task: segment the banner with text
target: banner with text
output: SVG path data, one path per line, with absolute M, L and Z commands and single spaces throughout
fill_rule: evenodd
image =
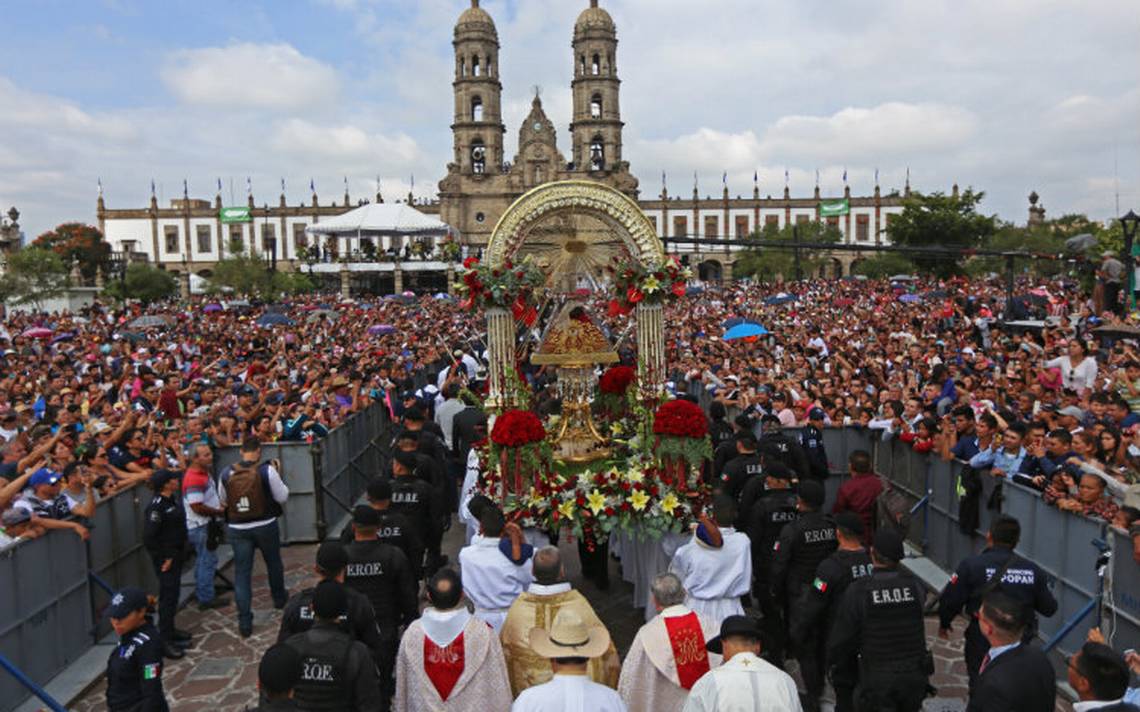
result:
M 847 215 L 849 212 L 849 202 L 846 198 L 835 200 L 825 200 L 820 202 L 820 217 L 831 217 Z
M 239 206 L 237 207 L 223 207 L 220 211 L 219 218 L 222 223 L 247 223 L 252 221 L 251 209 L 247 206 Z

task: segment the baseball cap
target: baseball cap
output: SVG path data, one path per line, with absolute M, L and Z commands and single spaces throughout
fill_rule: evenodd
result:
M 901 561 L 905 555 L 902 537 L 893 529 L 889 528 L 882 528 L 875 532 L 872 544 L 874 551 L 881 557 L 896 562 Z
M 170 481 L 180 479 L 181 473 L 177 471 L 166 469 L 161 469 L 154 472 L 150 479 L 150 483 L 155 490 L 159 490 Z
M 323 571 L 330 573 L 335 573 L 345 568 L 347 564 L 347 553 L 343 544 L 338 541 L 332 540 L 321 543 L 316 555 L 316 565 Z
M 347 612 L 348 602 L 347 593 L 343 585 L 335 581 L 326 580 L 318 584 L 314 591 L 312 602 L 313 610 L 317 617 L 327 620 L 334 620 Z
M 16 526 L 30 520 L 32 515 L 29 510 L 21 508 L 14 508 L 4 511 L 0 518 L 0 524 L 6 527 Z
M 848 511 L 843 511 L 834 516 L 837 528 L 854 536 L 862 536 L 864 528 L 862 518 L 854 512 Z
M 1080 408 L 1071 405 L 1060 409 L 1059 414 L 1062 415 L 1073 417 L 1079 420 L 1083 419 L 1084 413 Z
M 147 607 L 148 601 L 146 593 L 137 587 L 126 587 L 115 593 L 106 612 L 110 618 L 121 619 L 133 612 Z
M 378 477 L 372 479 L 367 486 L 367 496 L 372 501 L 381 501 L 390 500 L 392 495 L 391 483 L 386 479 Z
M 61 474 L 45 467 L 37 470 L 29 480 L 29 486 L 34 488 L 43 485 L 47 485 L 54 484 L 60 480 L 62 476 Z
M 808 420 L 817 420 L 821 421 L 825 420 L 826 416 L 825 411 L 821 408 L 817 407 L 813 407 L 808 413 Z
M 820 482 L 813 480 L 805 480 L 800 482 L 799 491 L 799 498 L 809 505 L 817 508 L 822 506 L 825 500 L 826 495 L 824 487 Z

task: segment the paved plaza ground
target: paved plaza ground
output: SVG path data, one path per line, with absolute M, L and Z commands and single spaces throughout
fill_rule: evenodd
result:
M 244 640 L 238 635 L 235 606 L 201 613 L 192 602 L 179 614 L 178 626 L 195 633 L 195 644 L 181 660 L 169 661 L 163 678 L 172 712 L 198 712 L 202 710 L 233 712 L 256 706 L 256 670 L 261 653 L 275 641 L 280 621 L 280 612 L 273 609 L 262 562 L 258 557 L 253 578 L 253 596 L 255 619 L 253 636 Z M 559 543 L 565 554 L 568 575 L 574 586 L 583 592 L 608 627 L 620 654 L 624 657 L 638 629 L 644 622 L 643 612 L 633 607 L 633 587 L 622 580 L 615 562 L 611 561 L 611 585 L 609 591 L 600 591 L 592 584 L 582 580 L 578 569 L 576 547 L 571 540 Z M 949 642 L 937 639 L 937 618 L 927 618 L 928 642 L 935 656 L 936 671 L 931 683 L 938 688 L 938 697 L 927 700 L 925 708 L 928 712 L 951 712 L 964 709 L 967 692 L 967 682 L 962 654 L 961 625 L 956 628 L 958 634 Z M 283 550 L 286 586 L 291 593 L 311 584 L 315 545 L 294 545 Z M 99 712 L 104 710 L 105 681 L 99 680 L 70 707 L 77 712 Z M 462 528 L 456 525 L 446 534 L 444 548 L 454 562 L 462 542 Z M 1069 712 L 1072 706 L 1060 701 L 1058 711 Z

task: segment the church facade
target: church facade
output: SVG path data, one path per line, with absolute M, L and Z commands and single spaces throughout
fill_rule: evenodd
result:
M 475 251 L 485 245 L 498 219 L 514 200 L 538 184 L 565 179 L 585 179 L 604 183 L 636 199 L 671 252 L 682 255 L 706 280 L 730 277 L 736 245 L 699 246 L 683 239 L 696 237 L 734 242 L 768 226 L 778 227 L 821 220 L 838 228 L 844 244 L 883 245 L 891 217 L 899 213 L 910 188 L 884 195 L 877 184 L 870 195 L 853 195 L 846 185 L 842 195 L 822 196 L 818 184 L 810 196 L 793 197 L 787 184 L 779 195 L 762 195 L 755 181 L 750 195 L 730 195 L 726 184 L 718 194 L 701 196 L 695 183 L 690 194 L 670 194 L 663 180 L 659 195 L 644 196 L 623 151 L 617 28 L 609 13 L 592 0 L 575 21 L 571 46 L 573 66 L 570 146 L 559 149 L 556 125 L 547 117 L 537 91 L 529 114 L 516 131 L 516 152 L 508 155 L 508 128 L 503 124 L 498 32 L 491 15 L 472 0 L 460 15 L 453 31 L 454 62 L 452 123 L 453 154 L 434 200 L 406 200 L 453 227 L 460 242 Z M 262 254 L 271 253 L 280 268 L 337 272 L 338 250 L 346 250 L 354 273 L 376 272 L 389 275 L 372 287 L 383 289 L 410 286 L 402 273 L 447 270 L 446 263 L 430 260 L 431 245 L 420 245 L 429 252 L 427 260 L 409 260 L 409 252 L 378 255 L 365 262 L 357 245 L 313 245 L 304 227 L 357 206 L 346 191 L 342 201 L 321 205 L 313 194 L 311 204 L 287 205 L 284 192 L 271 204 L 258 204 L 250 190 L 243 218 L 225 219 L 236 209 L 223 207 L 220 188 L 212 201 L 191 199 L 187 193 L 161 208 L 152 193 L 149 207 L 110 210 L 99 196 L 96 220 L 113 249 L 173 271 L 209 275 L 210 267 L 237 243 Z M 837 252 L 825 269 L 830 274 L 847 274 L 856 254 Z

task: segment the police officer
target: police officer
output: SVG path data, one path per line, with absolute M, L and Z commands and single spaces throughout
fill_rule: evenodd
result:
M 163 654 L 159 633 L 148 619 L 148 602 L 146 594 L 138 588 L 128 587 L 118 592 L 112 597 L 108 613 L 113 629 L 120 639 L 109 657 L 106 674 L 107 682 L 106 701 L 109 712 L 165 712 L 169 710 L 162 686 Z
M 903 543 L 899 534 L 891 529 L 882 529 L 875 533 L 871 554 L 873 569 L 871 575 L 858 578 L 850 584 L 841 604 L 827 647 L 828 666 L 841 668 L 858 667 L 859 679 L 855 692 L 855 709 L 861 712 L 918 712 L 928 692 L 928 679 L 933 670 L 933 661 L 926 648 L 923 613 L 926 590 L 918 579 L 898 566 L 904 555 Z
M 373 660 L 364 644 L 354 640 L 338 627 L 338 619 L 348 611 L 348 596 L 344 586 L 334 581 L 322 581 L 314 590 L 312 605 L 316 620 L 310 630 L 290 637 L 285 643 L 300 653 L 302 664 L 301 676 L 294 689 L 294 699 L 302 709 L 312 712 L 374 712 L 386 708 L 382 699 Z
M 826 415 L 822 408 L 814 407 L 808 411 L 808 421 L 801 431 L 800 443 L 807 457 L 811 477 L 821 481 L 829 477 L 829 466 L 823 439 L 823 429 Z
M 346 547 L 347 563 L 345 573 L 345 585 L 363 594 L 372 602 L 380 637 L 376 658 L 382 695 L 387 704 L 394 692 L 393 676 L 399 643 L 399 628 L 418 617 L 418 588 L 407 558 L 398 548 L 377 538 L 376 532 L 379 525 L 379 512 L 366 505 L 358 505 L 353 512 L 353 526 L 356 540 Z
M 768 415 L 761 418 L 762 430 L 762 435 L 759 441 L 759 451 L 763 461 L 766 466 L 778 461 L 795 472 L 795 480 L 804 479 L 810 475 L 810 468 L 806 454 L 798 441 L 784 433 L 779 418 L 773 415 Z
M 413 575 L 418 580 L 422 577 L 423 543 L 415 527 L 411 525 L 405 516 L 391 508 L 392 484 L 390 480 L 380 477 L 375 477 L 367 484 L 366 495 L 369 505 L 378 512 L 380 519 L 376 537 L 395 546 L 405 553 L 413 569 Z M 340 542 L 346 546 L 355 540 L 351 524 L 343 529 L 340 536 Z
M 422 539 L 426 542 L 436 535 L 441 519 L 440 499 L 432 486 L 415 476 L 417 462 L 415 454 L 396 450 L 392 464 L 391 499 L 391 510 L 402 515 L 413 528 L 424 533 Z M 415 565 L 418 570 L 422 562 L 417 561 Z M 435 570 L 428 570 L 429 575 Z
M 184 550 L 188 540 L 184 508 L 175 496 L 180 488 L 180 473 L 163 469 L 155 471 L 149 480 L 155 494 L 145 511 L 143 542 L 151 558 L 159 584 L 158 608 L 160 633 L 163 653 L 167 658 L 178 659 L 184 656 L 183 648 L 189 646 L 191 638 L 190 634 L 175 627 L 175 616 L 177 612 Z
M 742 502 L 751 502 L 745 516 L 745 531 L 751 542 L 754 578 L 753 592 L 763 616 L 762 627 L 766 636 L 764 657 L 775 665 L 782 665 L 784 650 L 785 628 L 772 586 L 771 571 L 775 544 L 784 527 L 799 518 L 798 497 L 791 485 L 791 474 L 786 468 L 776 465 L 768 469 L 763 478 L 758 478 L 748 483 L 742 496 Z
M 739 414 L 734 419 L 732 425 L 732 435 L 715 446 L 713 455 L 711 473 L 712 483 L 719 483 L 726 465 L 740 454 L 736 442 L 736 435 L 743 432 L 752 432 L 754 424 L 751 418 L 745 414 Z
M 377 656 L 380 645 L 379 632 L 371 602 L 365 595 L 351 588 L 347 588 L 348 599 L 347 614 L 337 622 L 342 630 L 367 646 Z M 291 598 L 285 607 L 277 640 L 280 644 L 295 634 L 309 630 L 315 621 L 312 605 L 315 586 L 303 590 Z M 318 578 L 318 582 L 328 580 L 343 583 L 348 559 L 344 545 L 338 542 L 326 541 L 321 544 L 317 551 L 314 570 Z
M 1059 605 L 1047 585 L 1047 577 L 1037 565 L 1015 554 L 1013 550 L 1019 542 L 1020 524 L 1016 518 L 1003 514 L 993 520 L 986 538 L 986 548 L 980 553 L 962 560 L 941 595 L 939 609 L 940 626 L 939 637 L 948 640 L 954 618 L 964 609 L 969 618 L 965 633 L 964 653 L 971 690 L 976 683 L 981 662 L 990 646 L 980 629 L 976 615 L 983 597 L 991 590 L 1001 591 L 1026 607 L 1026 620 L 1033 622 L 1027 627 L 1026 638 L 1031 637 L 1036 631 L 1036 615 L 1028 615 L 1032 610 L 1047 617 L 1056 613 Z
M 804 709 L 818 709 L 819 697 L 823 690 L 827 637 L 831 630 L 837 606 L 843 599 L 844 593 L 853 581 L 871 573 L 872 566 L 869 554 L 862 546 L 863 524 L 860 516 L 852 512 L 841 512 L 835 516 L 838 549 L 820 563 L 811 584 L 792 618 L 792 638 L 810 642 L 811 655 L 800 657 L 802 677 L 809 697 Z M 840 668 L 832 672 L 832 682 L 836 695 L 836 712 L 853 712 L 853 690 L 857 680 L 857 668 Z
M 302 665 L 300 654 L 295 649 L 284 643 L 279 643 L 270 647 L 262 657 L 258 669 L 258 685 L 263 698 L 256 710 L 260 712 L 295 712 L 301 709 L 292 698 L 294 688 L 300 678 Z
M 775 545 L 771 571 L 773 592 L 777 604 L 784 613 L 785 627 L 791 623 L 788 616 L 798 604 L 806 589 L 812 582 L 819 564 L 837 548 L 834 519 L 821 511 L 825 497 L 823 484 L 813 478 L 800 483 L 797 505 L 800 517 L 783 528 Z M 792 639 L 788 647 L 792 655 L 798 657 L 802 655 L 810 659 L 811 653 L 807 646 L 800 646 Z
M 750 431 L 739 431 L 735 437 L 737 456 L 727 463 L 720 476 L 719 485 L 720 489 L 738 503 L 742 492 L 748 481 L 752 478 L 758 477 L 763 471 L 761 459 L 757 451 L 757 441 L 755 435 Z

